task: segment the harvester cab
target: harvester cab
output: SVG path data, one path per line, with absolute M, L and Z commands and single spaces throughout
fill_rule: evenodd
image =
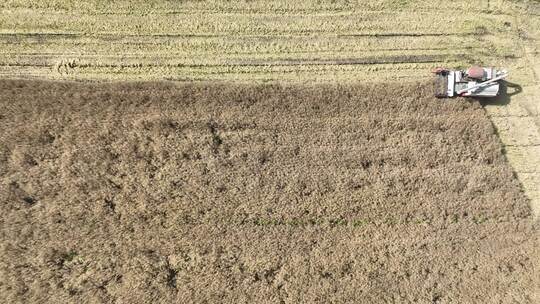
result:
M 433 71 L 437 76 L 435 94 L 439 98 L 443 98 L 460 96 L 469 97 L 494 97 L 498 95 L 501 81 L 508 76 L 508 72 L 505 70 L 498 70 L 494 68 L 486 68 L 474 66 L 464 70 L 451 70 L 442 68 L 438 68 Z

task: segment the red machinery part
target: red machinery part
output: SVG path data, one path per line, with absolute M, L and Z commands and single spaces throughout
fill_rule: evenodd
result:
M 485 72 L 483 68 L 476 66 L 471 66 L 467 71 L 467 75 L 471 78 L 478 79 L 482 79 L 484 78 L 484 74 Z

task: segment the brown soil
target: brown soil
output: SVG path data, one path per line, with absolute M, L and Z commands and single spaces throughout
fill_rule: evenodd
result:
M 0 84 L 0 256 L 0 297 L 7 302 L 64 303 L 107 302 L 128 303 L 345 303 L 526 303 L 536 301 L 538 276 L 534 271 L 537 256 L 537 233 L 528 203 L 502 154 L 501 145 L 482 107 L 476 102 L 461 100 L 442 101 L 432 98 L 431 87 L 423 83 L 412 85 L 379 85 L 349 86 L 212 85 L 134 84 L 84 84 L 2 80 Z

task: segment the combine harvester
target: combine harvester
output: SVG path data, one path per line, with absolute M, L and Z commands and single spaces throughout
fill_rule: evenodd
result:
M 497 70 L 494 68 L 485 68 L 474 66 L 466 70 L 451 70 L 442 68 L 438 68 L 433 71 L 437 76 L 435 97 L 444 98 L 460 96 L 469 97 L 494 97 L 498 96 L 501 81 L 508 76 L 508 72 L 505 70 Z

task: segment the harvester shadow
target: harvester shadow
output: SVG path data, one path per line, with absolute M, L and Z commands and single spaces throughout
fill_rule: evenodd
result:
M 508 105 L 511 101 L 512 96 L 519 94 L 523 91 L 521 86 L 517 84 L 505 81 L 500 83 L 500 91 L 498 96 L 494 98 L 477 98 L 477 99 L 483 107 L 487 105 L 494 106 L 503 106 Z
M 496 98 L 476 98 L 482 106 L 504 106 L 508 105 L 511 101 L 512 96 L 519 94 L 523 91 L 522 87 L 518 84 L 513 83 L 505 81 L 500 82 L 499 94 Z M 490 122 L 497 137 L 501 147 L 501 151 L 507 163 L 509 164 L 505 143 L 502 140 L 497 126 L 491 118 Z M 521 180 L 517 178 L 517 172 L 514 167 L 511 167 L 512 172 L 515 180 L 517 180 L 519 184 L 521 190 L 524 191 L 524 186 Z

